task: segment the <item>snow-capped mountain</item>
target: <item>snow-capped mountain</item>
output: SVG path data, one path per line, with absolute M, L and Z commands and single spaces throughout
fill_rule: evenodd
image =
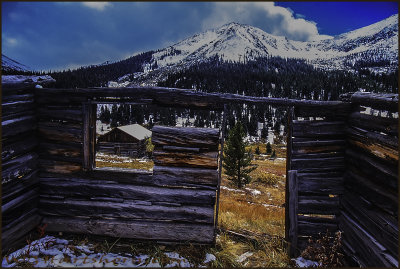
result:
M 153 54 L 150 62 L 144 65 L 144 72 L 137 82 L 148 84 L 153 84 L 163 78 L 168 72 L 172 72 L 209 59 L 216 56 L 225 61 L 244 62 L 260 57 L 271 56 L 279 56 L 285 58 L 297 58 L 304 59 L 315 66 L 324 69 L 340 69 L 349 70 L 360 61 L 369 62 L 382 62 L 376 67 L 372 66 L 372 71 L 379 72 L 391 71 L 398 66 L 398 15 L 396 14 L 386 19 L 366 27 L 362 28 L 330 38 L 326 38 L 307 42 L 290 40 L 283 36 L 275 36 L 255 27 L 236 23 L 230 23 L 214 29 L 195 35 L 166 48 L 158 50 Z M 385 64 L 381 65 L 383 60 Z
M 30 68 L 10 58 L 3 54 L 2 55 L 2 70 L 7 72 L 12 71 L 29 71 L 30 69 Z

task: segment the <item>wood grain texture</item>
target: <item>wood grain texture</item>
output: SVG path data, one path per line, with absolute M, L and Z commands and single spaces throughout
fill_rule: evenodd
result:
M 42 178 L 40 182 L 41 192 L 43 194 L 68 197 L 80 197 L 84 199 L 96 199 L 96 197 L 100 197 L 121 198 L 130 200 L 134 200 L 150 202 L 166 202 L 184 205 L 190 205 L 213 206 L 215 202 L 215 191 L 209 190 L 166 188 L 147 186 L 121 184 L 111 183 L 109 181 L 101 184 L 101 181 L 95 181 L 84 179 L 69 179 L 47 178 Z
M 114 219 L 105 220 L 97 219 L 76 219 L 57 217 L 50 217 L 46 216 L 43 220 L 43 222 L 48 224 L 47 229 L 48 231 L 55 232 L 61 231 L 73 233 L 94 234 L 116 237 L 140 239 L 145 240 L 163 240 L 168 241 L 183 242 L 212 243 L 213 239 L 213 226 L 210 225 L 155 221 L 141 221 Z
M 40 199 L 40 211 L 42 215 L 61 216 L 67 216 L 72 217 L 81 216 L 97 218 L 121 218 L 125 219 L 164 220 L 184 221 L 194 223 L 213 223 L 213 207 L 184 206 L 178 206 L 174 207 L 170 206 L 155 205 L 149 202 L 141 201 L 126 200 L 122 203 L 102 201 L 91 201 L 71 199 L 65 199 L 61 201 L 48 199 Z

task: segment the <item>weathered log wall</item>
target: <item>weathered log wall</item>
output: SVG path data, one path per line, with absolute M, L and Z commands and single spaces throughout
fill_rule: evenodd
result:
M 2 114 L 1 118 L 2 124 L 2 224 L 2 251 L 6 252 L 11 249 L 20 246 L 20 244 L 25 242 L 25 238 L 40 222 L 40 217 L 38 213 L 37 206 L 39 195 L 39 184 L 37 176 L 38 172 L 38 156 L 36 152 L 38 140 L 36 133 L 36 120 L 34 90 L 35 85 L 52 83 L 51 79 L 47 77 L 34 77 L 28 78 L 20 76 L 2 76 Z
M 90 125 L 94 123 L 93 119 L 85 120 L 85 111 L 96 110 L 88 102 L 96 98 L 97 90 L 90 94 L 86 91 L 76 91 L 67 104 L 59 91 L 48 92 L 44 89 L 38 89 L 36 93 L 39 106 L 38 117 L 40 151 L 39 152 L 40 176 L 40 199 L 39 210 L 44 217 L 43 222 L 48 224 L 47 231 L 63 231 L 118 236 L 139 239 L 151 239 L 161 241 L 188 241 L 200 243 L 212 243 L 214 239 L 214 212 L 217 184 L 217 163 L 218 135 L 218 130 L 190 129 L 192 136 L 187 133 L 187 128 L 176 129 L 158 126 L 154 127 L 156 134 L 153 139 L 155 144 L 154 159 L 155 163 L 154 172 L 113 169 L 84 169 L 85 130 L 94 130 L 89 126 L 84 126 L 85 122 Z M 129 97 L 109 95 L 109 98 L 125 99 Z M 90 133 L 86 141 L 93 141 Z
M 344 233 L 344 249 L 347 255 L 361 266 L 376 267 L 398 267 L 398 248 L 399 244 L 398 225 L 398 169 L 399 161 L 398 138 L 398 95 L 390 94 L 379 94 L 357 93 L 352 95 L 350 99 L 353 105 L 353 110 L 348 116 L 346 132 L 347 144 L 345 153 L 346 167 L 344 186 L 344 194 L 341 200 L 341 211 L 340 228 Z
M 97 146 L 97 150 L 95 151 L 108 154 L 116 154 L 121 156 L 125 156 L 129 157 L 138 158 L 144 157 L 146 153 L 146 146 L 145 141 L 140 141 L 136 143 L 128 143 L 106 142 L 98 142 L 96 146 Z
M 332 234 L 339 230 L 338 223 L 338 218 L 340 214 L 339 203 L 340 198 L 344 191 L 343 184 L 343 176 L 345 169 L 345 162 L 344 155 L 346 142 L 345 131 L 345 116 L 348 110 L 342 111 L 327 108 L 322 110 L 299 107 L 295 107 L 293 115 L 291 115 L 288 138 L 288 160 L 287 174 L 289 190 L 287 194 L 288 214 L 287 236 L 291 243 L 291 255 L 297 255 L 305 248 L 310 237 L 317 238 L 320 232 L 324 234 L 328 231 Z

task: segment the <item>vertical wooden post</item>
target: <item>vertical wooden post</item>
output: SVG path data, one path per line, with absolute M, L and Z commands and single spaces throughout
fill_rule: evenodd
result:
M 219 200 L 220 198 L 220 189 L 222 173 L 223 153 L 224 146 L 224 142 L 226 127 L 227 106 L 228 105 L 224 104 L 224 108 L 223 115 L 221 130 L 221 144 L 220 142 L 221 148 L 219 154 L 218 175 L 217 195 L 216 196 L 216 210 L 214 222 L 214 242 L 215 244 L 216 236 L 216 230 L 218 223 Z
M 84 103 L 82 104 L 83 108 L 83 147 L 84 157 L 83 168 L 85 171 L 90 170 L 91 165 L 90 164 L 90 104 L 88 103 Z
M 83 166 L 84 170 L 88 171 L 93 169 L 95 149 L 94 150 L 96 135 L 95 136 L 96 128 L 96 105 L 93 105 L 90 100 L 86 103 L 83 103 L 83 145 L 84 159 Z
M 289 220 L 290 218 L 289 225 L 290 223 L 289 231 L 290 253 L 290 257 L 294 257 L 297 253 L 297 249 L 298 229 L 297 225 L 298 219 L 297 215 L 298 209 L 298 189 L 297 174 L 297 170 L 291 170 L 288 172 L 289 176 L 289 180 L 288 178 L 289 186 L 290 197 L 289 200 Z
M 289 107 L 288 111 L 288 115 L 287 122 L 288 126 L 286 156 L 286 174 L 285 195 L 285 236 L 286 242 L 290 242 L 289 237 L 289 228 L 290 224 L 289 211 L 290 205 L 289 200 L 290 196 L 289 187 L 289 172 L 291 169 L 291 164 L 292 142 L 292 134 L 293 136 L 292 127 L 292 122 L 294 118 L 294 107 Z M 288 250 L 289 252 L 289 247 Z

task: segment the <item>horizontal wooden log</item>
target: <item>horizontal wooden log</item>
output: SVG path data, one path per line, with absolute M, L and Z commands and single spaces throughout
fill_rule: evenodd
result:
M 367 175 L 360 171 L 355 171 L 353 169 L 346 171 L 346 186 L 351 188 L 354 192 L 359 193 L 366 197 L 369 201 L 375 205 L 388 213 L 396 216 L 398 213 L 398 197 L 397 190 L 391 190 L 386 187 L 378 182 L 373 182 Z
M 218 150 L 219 136 L 219 129 L 203 128 L 175 127 L 154 126 L 152 130 L 152 143 L 156 146 L 170 146 L 191 147 L 216 151 Z
M 174 203 L 184 205 L 215 205 L 215 190 L 202 190 L 190 189 L 164 188 L 156 187 L 109 183 L 98 183 L 94 184 L 93 180 L 75 178 L 75 179 L 42 178 L 40 182 L 41 193 L 46 194 L 67 197 L 84 197 L 82 198 L 97 197 L 122 198 L 124 199 L 146 201 L 151 203 L 158 202 L 163 202 Z
M 60 96 L 48 95 L 35 95 L 35 100 L 38 105 L 46 105 L 50 104 L 54 105 L 58 104 L 63 105 L 69 105 L 71 104 L 76 105 L 80 105 L 85 102 L 87 102 L 89 98 L 86 96 L 67 95 L 63 95 L 61 99 Z
M 346 142 L 344 139 L 340 140 L 314 140 L 310 141 L 308 138 L 307 141 L 302 140 L 301 142 L 299 138 L 293 138 L 292 150 L 292 154 L 312 154 L 316 153 L 337 152 L 343 152 L 346 144 Z
M 29 196 L 26 200 L 21 202 L 11 210 L 2 213 L 2 227 L 8 226 L 9 224 L 13 222 L 26 212 L 39 207 L 38 206 L 39 197 L 38 195 Z
M 60 161 L 43 159 L 39 159 L 39 166 L 41 170 L 41 171 L 45 172 L 63 174 L 70 174 L 78 172 L 82 170 L 82 165 L 74 163 L 68 162 L 64 162 Z
M 351 96 L 350 101 L 354 104 L 356 104 L 374 108 L 392 111 L 398 111 L 398 94 L 375 93 L 370 93 L 356 92 Z
M 12 102 L 2 103 L 2 117 L 5 116 L 10 116 L 19 113 L 29 110 L 31 110 L 33 111 L 35 107 L 34 104 L 34 100 L 32 99 L 33 100 L 16 101 Z
M 377 157 L 390 162 L 395 165 L 397 165 L 399 160 L 398 143 L 393 139 L 397 137 L 389 138 L 383 135 L 365 131 L 361 129 L 349 128 L 348 131 L 348 142 L 353 145 L 360 148 L 365 151 Z
M 345 125 L 343 121 L 323 121 L 325 120 L 317 121 L 300 121 L 294 120 L 292 124 L 293 136 L 296 137 L 310 137 L 314 138 L 329 137 L 337 138 L 345 135 Z
M 393 256 L 388 253 L 388 250 L 375 239 L 374 236 L 369 233 L 363 228 L 353 219 L 349 215 L 344 212 L 343 211 L 341 216 L 343 220 L 340 223 L 340 227 L 344 232 L 344 240 L 356 251 L 355 255 L 368 267 L 398 267 L 398 262 Z
M 216 188 L 218 181 L 218 171 L 215 169 L 193 168 L 174 167 L 158 166 L 154 166 L 153 171 L 153 181 L 159 184 L 166 185 L 175 186 L 179 186 L 200 187 L 197 185 L 206 185 L 213 186 L 214 190 Z
M 22 205 L 27 202 L 37 198 L 39 195 L 39 188 L 37 187 L 25 193 L 6 203 L 3 203 L 1 208 L 2 210 L 2 214 L 5 214 L 10 211 Z
M 150 221 L 141 221 L 114 219 L 104 220 L 52 217 L 46 216 L 42 221 L 48 225 L 46 230 L 50 232 L 62 232 L 88 234 L 137 239 L 181 242 L 212 243 L 214 236 L 214 229 L 213 225 L 194 224 L 182 223 L 164 222 L 158 221 L 154 222 Z
M 156 148 L 153 152 L 153 160 L 155 165 L 162 166 L 190 167 L 208 168 L 213 169 L 217 169 L 218 165 L 218 151 L 212 152 L 195 153 L 187 152 L 177 152 L 163 151 Z
M 14 136 L 18 134 L 32 130 L 36 129 L 36 120 L 34 116 L 30 115 L 31 116 L 26 116 L 11 120 L 3 121 L 2 124 L 2 137 L 5 137 Z
M 327 177 L 325 176 L 318 178 L 302 176 L 299 172 L 298 181 L 299 189 L 299 193 L 303 193 L 324 194 L 335 194 L 333 195 L 343 194 L 344 190 L 344 186 L 343 185 L 344 181 L 343 177 Z
M 366 231 L 374 236 L 378 242 L 384 246 L 397 260 L 398 258 L 398 241 L 399 237 L 398 230 L 398 223 L 396 218 L 383 212 L 378 208 L 370 205 L 365 199 L 351 192 L 349 192 L 342 198 L 341 203 L 342 207 L 349 216 L 357 221 Z
M 22 215 L 11 223 L 6 226 L 2 226 L 2 252 L 5 253 L 9 250 L 13 248 L 18 248 L 26 245 L 26 240 L 25 236 L 31 231 L 36 228 L 39 224 L 41 220 L 41 216 L 38 214 L 37 209 L 32 209 Z
M 321 235 L 325 235 L 328 231 L 332 237 L 339 229 L 339 228 L 337 224 L 327 223 L 316 223 L 307 221 L 303 221 L 299 220 L 297 225 L 298 227 L 298 232 L 299 236 L 312 236 L 313 238 L 317 238 Z
M 339 201 L 339 197 L 319 196 L 309 196 L 299 195 L 298 208 L 298 214 L 311 214 L 334 215 L 340 213 Z
M 55 119 L 49 120 L 43 120 L 39 119 L 38 122 L 38 127 L 42 127 L 46 128 L 47 127 L 51 127 L 69 129 L 83 129 L 83 122 L 73 122 L 62 120 L 53 120 Z
M 200 148 L 183 147 L 171 146 L 163 146 L 162 149 L 164 151 L 182 152 L 191 152 L 196 153 L 200 152 Z
M 297 159 L 321 159 L 325 158 L 342 157 L 345 155 L 344 152 L 344 147 L 342 151 L 338 151 L 317 153 L 299 153 L 297 152 L 295 153 L 294 154 L 292 150 L 292 158 Z
M 35 170 L 36 170 L 38 162 L 38 157 L 36 153 L 28 153 L 14 159 L 12 159 L 2 164 L 2 183 L 3 185 L 16 179 L 21 178 Z
M 84 140 L 83 139 L 82 129 L 68 128 L 63 128 L 46 126 L 40 125 L 38 129 L 39 135 L 43 138 L 51 141 L 62 142 L 60 141 L 71 142 L 80 143 Z
M 211 109 L 222 110 L 224 104 L 229 103 L 267 104 L 279 106 L 294 106 L 316 108 L 317 111 L 322 111 L 322 107 L 329 109 L 334 109 L 340 112 L 347 107 L 350 108 L 350 104 L 337 101 L 323 101 L 301 100 L 290 99 L 246 96 L 235 94 L 207 93 L 199 92 L 195 90 L 170 88 L 152 87 L 145 87 L 133 86 L 135 87 L 117 88 L 100 88 L 78 89 L 36 89 L 36 94 L 42 96 L 59 95 L 63 96 L 67 95 L 78 96 L 107 97 L 133 97 L 137 99 L 143 98 L 148 99 L 154 99 L 153 103 L 157 104 L 174 106 L 207 108 Z
M 42 107 L 37 110 L 38 112 L 38 118 L 41 120 L 55 119 L 71 121 L 76 122 L 82 122 L 83 117 L 82 114 L 82 108 L 80 107 L 75 107 L 71 108 L 65 107 L 66 108 L 60 107 L 56 109 L 51 109 L 47 107 Z
M 334 224 L 338 225 L 339 221 L 339 219 L 334 215 L 325 215 L 324 217 L 320 216 L 316 217 L 317 216 L 305 215 L 298 215 L 298 219 L 299 221 L 315 223 L 322 223 L 322 224 L 326 223 L 330 224 Z
M 11 114 L 6 115 L 2 115 L 1 120 L 2 123 L 8 121 L 8 122 L 13 121 L 17 119 L 28 117 L 34 117 L 36 112 L 36 111 L 32 109 L 30 110 L 26 110 Z
M 37 145 L 38 142 L 36 137 L 34 136 L 31 136 L 27 137 L 20 137 L 23 139 L 12 143 L 3 144 L 2 147 L 2 163 L 4 163 L 11 159 L 28 152 L 33 150 Z
M 348 120 L 348 125 L 357 127 L 371 131 L 383 132 L 390 135 L 398 137 L 398 119 L 394 118 L 381 117 L 377 116 L 369 115 L 357 112 L 350 113 Z
M 67 199 L 62 201 L 46 199 L 40 199 L 40 213 L 44 215 L 55 216 L 70 216 L 68 217 L 81 216 L 99 218 L 116 218 L 131 219 L 160 220 L 181 221 L 195 223 L 213 223 L 214 210 L 212 206 L 207 207 L 191 206 L 172 207 L 166 206 L 153 205 L 149 202 L 126 200 L 122 203 L 109 202 L 103 201 L 90 201 Z
M 4 204 L 16 198 L 22 194 L 30 190 L 39 183 L 39 180 L 37 176 L 37 170 L 34 171 L 22 177 L 7 184 L 2 185 L 2 204 Z
M 32 93 L 28 93 L 30 94 L 24 94 L 10 95 L 2 96 L 2 103 L 9 103 L 14 102 L 25 101 L 34 100 L 34 94 Z
M 296 104 L 295 110 L 294 111 L 295 117 L 324 117 L 330 119 L 344 119 L 348 114 L 351 108 L 350 109 L 350 104 L 346 103 L 342 103 L 342 104 L 334 106 L 327 106 L 324 108 L 319 107 L 315 106 L 310 107 L 299 105 Z M 301 101 L 303 100 L 298 100 Z
M 381 162 L 361 152 L 349 147 L 346 150 L 346 162 L 348 167 L 352 166 L 353 167 L 362 170 L 367 174 L 369 178 L 374 179 L 389 187 L 397 189 L 397 184 L 398 178 L 397 169 L 395 166 Z
M 17 89 L 34 89 L 35 85 L 50 86 L 54 84 L 55 80 L 51 77 L 47 75 L 45 76 L 35 76 L 15 75 L 3 75 L 2 78 L 2 94 L 5 95 L 10 95 L 14 93 Z
M 291 162 L 291 168 L 294 170 L 298 170 L 298 172 L 317 171 L 317 173 L 319 168 L 321 172 L 323 169 L 324 171 L 329 170 L 344 169 L 344 157 L 334 157 L 332 158 L 327 158 L 313 159 L 309 158 L 301 159 L 292 159 Z
M 83 162 L 83 151 L 82 146 L 78 144 L 74 145 L 59 144 L 51 143 L 41 142 L 39 146 L 39 156 L 47 159 L 51 159 L 60 161 L 64 161 L 78 163 L 78 164 Z

